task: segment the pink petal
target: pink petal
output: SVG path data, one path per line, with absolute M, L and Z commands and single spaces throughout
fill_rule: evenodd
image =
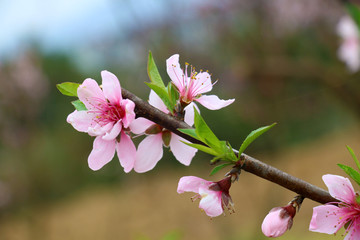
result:
M 212 90 L 212 86 L 211 77 L 209 73 L 207 72 L 201 72 L 196 75 L 196 79 L 193 81 L 193 85 L 191 86 L 191 90 L 194 94 L 192 95 L 196 96 L 196 95 L 208 92 Z
M 194 157 L 197 151 L 198 150 L 194 148 L 187 145 L 180 141 L 189 142 L 176 134 L 171 134 L 170 148 L 173 154 L 178 161 L 183 164 L 187 166 L 189 166 L 193 157 Z
M 155 124 L 154 123 L 147 119 L 140 117 L 131 122 L 130 127 L 131 132 L 132 132 L 136 134 L 140 134 L 144 133 L 146 129 L 148 129 L 151 125 Z
M 105 97 L 111 102 L 109 103 L 118 104 L 119 104 L 122 99 L 121 88 L 120 83 L 118 79 L 113 73 L 107 71 L 103 71 L 101 72 L 102 80 L 102 86 Z
M 192 176 L 183 176 L 179 181 L 177 191 L 178 193 L 191 192 L 199 193 L 199 188 L 202 186 L 208 187 L 208 186 L 213 183 L 211 182 L 198 177 Z
M 88 130 L 88 134 L 91 136 L 98 136 L 103 135 L 110 131 L 113 127 L 114 124 L 111 122 L 107 124 L 104 126 L 102 126 L 99 124 L 97 122 L 95 126 L 91 126 Z
M 220 109 L 229 105 L 235 101 L 235 99 L 224 100 L 220 99 L 215 95 L 202 95 L 202 96 L 194 100 L 196 101 L 203 105 L 205 107 L 211 110 L 216 110 Z
M 135 118 L 135 113 L 134 111 L 135 107 L 135 103 L 133 101 L 126 99 L 121 101 L 121 105 L 124 109 L 125 111 L 125 115 L 122 120 L 123 124 L 125 128 L 128 128 L 130 124 Z
M 167 108 L 159 96 L 152 90 L 150 91 L 149 100 L 149 104 L 162 111 L 166 113 L 168 113 L 169 112 Z
M 115 152 L 115 141 L 109 141 L 103 140 L 101 136 L 99 136 L 95 138 L 93 145 L 93 149 L 88 158 L 88 162 L 90 169 L 95 170 L 93 171 L 101 169 L 104 165 L 111 161 L 114 156 Z
M 212 217 L 216 217 L 222 214 L 223 212 L 222 204 L 221 199 L 221 192 L 214 191 L 207 189 L 209 188 L 200 187 L 199 189 L 199 193 L 202 197 L 199 204 L 199 208 L 203 209 L 208 216 Z
M 106 100 L 103 93 L 98 84 L 95 80 L 87 78 L 79 87 L 78 86 L 77 93 L 79 98 L 84 104 L 88 110 L 90 110 L 94 109 L 94 106 L 98 104 L 100 102 L 105 102 Z
M 88 130 L 92 125 L 94 123 L 93 120 L 95 117 L 95 115 L 87 111 L 78 111 L 76 110 L 67 116 L 67 122 L 71 124 L 77 131 L 83 132 L 87 132 Z
M 120 119 L 119 121 L 115 123 L 117 124 L 114 124 L 111 130 L 107 132 L 106 133 L 102 138 L 104 140 L 115 140 L 115 138 L 119 135 L 122 128 L 122 123 Z
M 170 58 L 166 60 L 167 70 L 167 72 L 172 82 L 173 82 L 180 92 L 185 88 L 184 75 L 184 73 L 180 67 L 179 60 L 179 54 L 175 54 L 170 57 Z
M 313 213 L 309 228 L 310 231 L 324 233 L 329 234 L 333 234 L 337 232 L 344 224 L 345 223 L 339 224 L 339 220 L 342 216 L 342 214 L 338 212 L 341 210 L 337 207 L 337 206 L 328 204 L 330 205 L 324 205 L 318 206 L 313 208 Z
M 136 160 L 134 165 L 134 169 L 135 171 L 140 173 L 148 171 L 154 168 L 158 161 L 162 158 L 163 154 L 162 141 L 162 134 L 158 134 L 154 135 L 150 135 L 145 138 L 138 146 L 138 149 L 136 155 Z
M 133 142 L 129 136 L 123 131 L 121 133 L 120 142 L 116 144 L 117 155 L 119 159 L 121 165 L 126 173 L 130 172 L 133 169 L 136 157 L 136 148 Z
M 348 16 L 343 16 L 337 25 L 337 34 L 341 37 L 345 39 L 354 38 L 358 38 L 359 36 L 359 32 L 358 28 L 356 24 L 352 18 Z
M 184 120 L 189 126 L 192 126 L 194 123 L 194 107 L 196 108 L 199 113 L 200 113 L 200 110 L 197 105 L 193 102 L 192 101 L 189 105 L 184 108 L 185 113 Z
M 344 177 L 335 175 L 327 174 L 328 175 L 323 175 L 322 179 L 328 188 L 331 196 L 341 201 L 348 203 L 355 203 L 355 193 L 353 188 L 349 179 Z
M 345 237 L 344 240 L 356 240 L 360 239 L 360 222 L 357 218 L 351 227 L 350 227 L 349 231 Z

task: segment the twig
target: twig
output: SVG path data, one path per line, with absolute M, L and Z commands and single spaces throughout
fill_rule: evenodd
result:
M 328 192 L 318 187 L 282 171 L 243 153 L 241 157 L 244 162 L 242 169 L 255 175 L 270 181 L 312 200 L 324 204 L 330 202 L 338 202 L 338 200 L 334 199 Z M 155 108 L 145 101 L 125 89 L 122 89 L 122 96 L 131 100 L 136 104 L 135 110 L 136 116 L 146 118 L 160 125 L 193 143 L 203 143 L 185 134 L 178 131 L 177 129 L 181 129 L 192 128 L 184 122 L 177 119 Z

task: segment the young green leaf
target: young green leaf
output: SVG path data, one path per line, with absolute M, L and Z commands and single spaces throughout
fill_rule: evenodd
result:
M 239 150 L 238 156 L 240 157 L 240 156 L 251 143 L 260 136 L 271 128 L 275 125 L 277 124 L 275 123 L 274 123 L 271 125 L 259 128 L 251 132 L 246 138 L 243 142 Z
M 148 74 L 149 77 L 151 82 L 150 83 L 146 82 L 145 83 L 159 96 L 166 106 L 170 112 L 174 112 L 175 103 L 171 97 L 170 94 L 169 90 L 164 84 L 158 70 L 152 55 L 151 50 L 149 53 L 148 60 L 148 64 L 147 68 Z
M 69 96 L 73 96 L 77 97 L 77 88 L 78 88 L 80 84 L 71 82 L 65 82 L 56 85 L 59 91 L 64 95 Z
M 171 102 L 172 106 L 175 106 L 177 102 L 177 101 L 179 98 L 179 92 L 177 91 L 175 86 L 170 82 L 167 86 L 169 98 Z
M 150 83 L 146 82 L 144 83 L 150 87 L 148 88 L 150 88 L 158 95 L 165 105 L 170 112 L 174 112 L 174 104 L 172 104 L 169 98 L 169 96 L 167 90 L 165 90 L 157 85 L 153 83 Z
M 222 149 L 220 140 L 215 135 L 208 126 L 195 107 L 194 108 L 194 115 L 195 113 L 194 121 L 196 133 L 199 138 L 210 147 L 219 153 L 222 153 Z
M 356 156 L 354 152 L 349 145 L 348 147 L 347 145 L 347 148 L 356 164 L 359 170 L 360 170 L 360 165 L 359 161 Z
M 220 170 L 227 166 L 234 165 L 231 163 L 225 163 L 220 165 L 219 165 L 213 168 L 210 174 L 210 176 L 214 175 L 216 173 Z
M 346 174 L 350 176 L 359 186 L 360 184 L 360 173 L 355 170 L 352 168 L 348 166 L 341 164 L 337 164 L 340 168 L 344 170 Z
M 200 140 L 200 139 L 196 134 L 196 130 L 194 129 L 178 129 L 179 131 L 188 135 L 198 140 Z
M 150 50 L 149 52 L 148 61 L 147 72 L 148 70 L 148 75 L 152 83 L 165 90 L 166 90 L 165 86 L 160 75 L 154 60 L 152 56 L 152 54 Z
M 347 2 L 346 5 L 345 5 L 349 14 L 352 18 L 358 27 L 359 29 L 360 27 L 360 10 L 358 6 L 349 2 Z
M 77 111 L 86 111 L 87 109 L 83 102 L 80 101 L 80 100 L 76 100 L 71 102 L 73 106 L 74 106 Z
M 199 150 L 209 154 L 212 155 L 216 156 L 219 154 L 212 149 L 206 146 L 199 144 L 195 144 L 182 141 L 185 144 L 191 147 L 193 147 Z

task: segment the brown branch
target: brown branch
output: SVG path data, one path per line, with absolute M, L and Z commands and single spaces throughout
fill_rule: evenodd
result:
M 242 168 L 244 170 L 262 178 L 268 180 L 292 191 L 296 193 L 319 203 L 337 202 L 339 201 L 330 196 L 328 192 L 320 188 L 309 183 L 284 172 L 276 168 L 266 164 L 252 157 L 242 153 L 241 157 L 245 162 Z M 155 108 L 148 103 L 127 90 L 122 89 L 122 96 L 131 100 L 136 104 L 135 110 L 136 116 L 146 118 L 162 126 L 193 143 L 202 143 L 191 137 L 178 131 L 179 128 L 192 128 L 184 122 L 177 119 Z

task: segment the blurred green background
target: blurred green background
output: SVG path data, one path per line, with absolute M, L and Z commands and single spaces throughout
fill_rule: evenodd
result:
M 23 1 L 0 1 L 0 26 L 2 30 L 0 47 L 0 239 L 246 239 L 265 239 L 260 230 L 262 219 L 272 207 L 284 205 L 296 195 L 247 173 L 243 174 L 231 190 L 236 210 L 234 215 L 210 219 L 188 200 L 192 195 L 176 193 L 177 181 L 183 175 L 194 175 L 216 181 L 222 176 L 208 177 L 210 156 L 198 153 L 190 167 L 183 167 L 168 153 L 151 172 L 144 174 L 124 173 L 116 158 L 99 171 L 93 172 L 87 167 L 87 158 L 92 148 L 92 138 L 76 131 L 66 121 L 66 117 L 73 109 L 71 98 L 60 95 L 55 85 L 64 81 L 80 82 L 89 77 L 100 81 L 100 71 L 106 69 L 116 74 L 124 87 L 146 100 L 150 91 L 143 82 L 148 81 L 146 70 L 148 50 L 151 50 L 164 81 L 168 81 L 165 62 L 172 54 L 179 53 L 182 66 L 186 62 L 212 73 L 213 81 L 218 80 L 213 90 L 221 99 L 236 98 L 235 104 L 216 112 L 201 108 L 201 112 L 214 132 L 237 148 L 248 133 L 255 128 L 277 122 L 277 126 L 250 146 L 247 153 L 279 168 L 322 187 L 321 175 L 328 173 L 342 174 L 335 163 L 353 165 L 344 145 L 350 145 L 359 155 L 360 82 L 358 73 L 351 74 L 337 56 L 340 40 L 336 33 L 336 24 L 346 12 L 339 1 L 308 0 L 297 2 L 283 0 L 167 1 L 125 1 L 97 0 L 72 2 L 51 0 L 45 3 L 39 0 Z M 281 238 L 290 239 L 341 239 L 341 233 L 336 237 L 307 232 L 312 207 L 317 204 L 307 200 L 296 218 L 293 229 Z

